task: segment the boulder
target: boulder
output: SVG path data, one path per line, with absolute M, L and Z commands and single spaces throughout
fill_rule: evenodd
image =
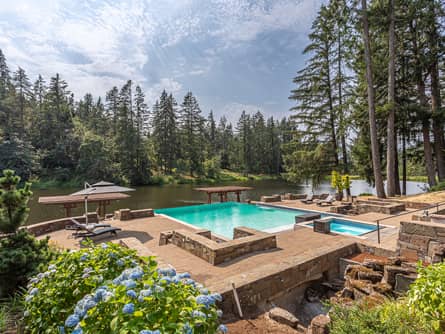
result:
M 379 282 L 373 286 L 374 291 L 381 294 L 387 295 L 392 293 L 392 286 L 389 284 L 385 282 Z
M 394 290 L 398 293 L 404 293 L 408 291 L 411 284 L 416 280 L 417 276 L 416 274 L 407 274 L 409 275 L 398 273 L 395 277 L 395 286 Z
M 394 287 L 395 283 L 395 276 L 400 273 L 405 275 L 408 274 L 413 273 L 413 269 L 405 267 L 395 266 L 385 266 L 384 270 L 383 281 L 389 284 Z
M 382 272 L 374 271 L 359 271 L 358 274 L 358 279 L 363 280 L 371 281 L 373 283 L 377 283 L 381 281 L 383 277 L 383 273 Z
M 329 331 L 330 319 L 327 315 L 319 315 L 312 319 L 310 327 L 311 331 L 312 334 L 329 334 L 330 330 Z
M 268 313 L 269 318 L 279 323 L 289 326 L 293 328 L 298 328 L 299 322 L 298 318 L 297 318 L 292 314 L 286 310 L 278 307 L 273 307 Z

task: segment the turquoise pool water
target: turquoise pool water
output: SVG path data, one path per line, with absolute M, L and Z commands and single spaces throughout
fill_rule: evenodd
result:
M 345 220 L 337 218 L 333 218 L 335 219 L 330 220 L 331 224 L 331 232 L 338 233 L 343 233 L 351 235 L 356 236 L 371 232 L 377 230 L 376 226 L 370 224 L 366 224 L 350 221 Z M 308 224 L 309 226 L 313 226 L 313 224 Z
M 282 209 L 265 206 L 255 205 L 233 202 L 198 205 L 163 209 L 154 210 L 158 214 L 164 214 L 168 216 L 200 228 L 211 230 L 214 233 L 232 239 L 234 227 L 243 226 L 254 228 L 260 230 L 265 230 L 293 224 L 296 216 L 308 213 L 308 211 Z
M 199 228 L 211 230 L 214 233 L 232 239 L 233 237 L 233 228 L 240 226 L 244 226 L 254 228 L 262 231 L 281 227 L 294 224 L 296 216 L 308 213 L 310 211 L 280 208 L 259 205 L 255 205 L 233 202 L 220 203 L 188 206 L 154 210 L 158 214 L 163 214 L 186 223 L 193 225 Z M 331 231 L 335 233 L 343 233 L 356 236 L 371 232 L 376 230 L 376 226 L 347 220 L 339 218 L 331 218 Z M 321 214 L 322 218 L 329 215 Z M 313 226 L 311 223 L 306 225 Z

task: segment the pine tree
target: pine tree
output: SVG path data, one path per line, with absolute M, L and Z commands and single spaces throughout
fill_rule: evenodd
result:
M 240 170 L 245 174 L 249 174 L 252 170 L 252 147 L 251 120 L 250 116 L 243 110 L 237 125 L 236 129 L 238 133 L 237 136 L 239 140 L 239 156 L 240 166 L 239 164 Z
M 15 89 L 15 109 L 18 114 L 16 117 L 17 119 L 17 133 L 23 135 L 25 130 L 25 119 L 27 115 L 29 103 L 31 98 L 31 84 L 24 70 L 19 67 L 17 71 L 13 75 L 12 81 Z
M 164 173 L 171 173 L 177 156 L 177 146 L 178 142 L 177 137 L 177 125 L 176 102 L 172 95 L 168 95 L 166 91 L 164 90 L 161 95 L 159 102 L 156 102 L 153 108 L 153 132 L 152 136 L 155 144 L 155 148 L 158 159 L 158 163 Z
M 185 96 L 180 110 L 179 117 L 181 136 L 181 144 L 182 156 L 188 166 L 190 175 L 192 177 L 194 172 L 202 172 L 202 167 L 204 159 L 204 120 L 201 114 L 201 110 L 197 101 L 192 92 L 188 92 Z

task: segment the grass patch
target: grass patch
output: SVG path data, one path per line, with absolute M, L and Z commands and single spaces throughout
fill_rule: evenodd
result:
M 18 323 L 21 321 L 23 313 L 23 301 L 21 296 L 18 294 L 11 298 L 0 300 L 0 333 L 4 333 L 7 329 L 12 331 L 17 329 Z

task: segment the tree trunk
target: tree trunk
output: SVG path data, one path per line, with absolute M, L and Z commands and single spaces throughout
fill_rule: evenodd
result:
M 369 31 L 369 25 L 367 11 L 367 5 L 366 0 L 361 0 L 362 8 L 363 32 L 363 38 L 365 53 L 366 74 L 368 97 L 368 105 L 370 129 L 372 160 L 375 183 L 376 190 L 378 198 L 385 198 L 385 192 L 381 170 L 381 165 L 379 149 L 378 136 L 376 124 L 375 103 L 373 80 L 372 60 L 371 55 Z
M 402 195 L 406 195 L 407 183 L 407 168 L 406 149 L 406 142 L 405 133 L 403 133 L 402 136 Z
M 430 135 L 429 120 L 425 119 L 423 123 L 422 128 L 423 141 L 424 145 L 425 161 L 425 165 L 427 173 L 428 179 L 428 183 L 430 187 L 434 186 L 436 183 L 435 177 L 435 173 L 432 156 L 432 151 L 430 139 Z
M 424 150 L 425 166 L 427 174 L 429 187 L 436 185 L 435 173 L 430 138 L 430 115 L 428 111 L 429 107 L 427 101 L 425 84 L 422 71 L 422 63 L 420 57 L 420 53 L 417 41 L 417 33 L 413 21 L 410 24 L 410 29 L 412 34 L 413 50 L 415 57 L 415 67 L 416 85 L 418 98 L 421 109 L 420 116 L 421 114 L 422 130 Z
M 327 66 L 327 81 L 328 89 L 329 111 L 330 115 L 331 135 L 331 141 L 333 146 L 334 158 L 334 163 L 337 168 L 339 164 L 338 153 L 338 149 L 336 132 L 335 121 L 335 113 L 333 103 L 332 92 L 332 88 L 330 74 L 330 68 L 329 64 L 330 60 L 329 57 L 329 53 L 326 53 L 326 58 L 325 58 Z M 328 48 L 326 45 L 326 49 L 328 50 Z
M 394 147 L 395 163 L 394 169 L 395 177 L 395 195 L 401 195 L 400 178 L 399 167 L 398 150 L 397 131 L 395 131 L 394 135 L 395 149 Z
M 439 181 L 445 180 L 445 167 L 444 150 L 445 146 L 444 139 L 444 123 L 443 116 L 441 116 L 441 98 L 440 93 L 439 70 L 438 62 L 439 60 L 439 42 L 440 38 L 437 26 L 438 15 L 436 13 L 436 6 L 435 1 L 430 1 L 430 9 L 432 20 L 431 32 L 429 35 L 429 44 L 431 55 L 430 73 L 431 79 L 431 105 L 433 124 L 434 148 Z
M 395 35 L 394 0 L 389 0 L 389 15 L 390 19 L 389 34 L 389 52 L 388 75 L 388 97 L 389 111 L 387 123 L 387 193 L 389 197 L 395 196 L 396 187 L 395 166 L 395 142 L 394 138 L 395 130 Z

